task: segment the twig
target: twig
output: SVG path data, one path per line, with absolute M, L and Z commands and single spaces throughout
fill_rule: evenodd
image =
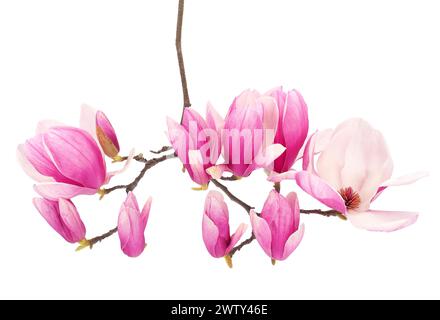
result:
M 330 210 L 312 209 L 308 210 L 306 209 L 302 209 L 301 208 L 300 213 L 305 214 L 316 214 L 321 215 L 327 217 L 337 217 L 343 220 L 347 220 L 347 219 L 344 215 L 339 212 L 335 210 Z
M 171 159 L 176 157 L 174 153 L 173 154 L 169 154 L 161 156 L 162 157 L 155 158 L 148 160 L 142 157 L 136 159 L 137 161 L 145 163 L 143 168 L 135 179 L 131 183 L 124 185 L 117 185 L 109 188 L 101 189 L 99 193 L 102 197 L 116 190 L 120 189 L 124 189 L 127 193 L 134 190 L 138 184 L 144 176 L 147 171 L 156 165 L 166 160 Z
M 224 176 L 220 177 L 220 180 L 227 181 L 237 181 L 241 179 L 241 177 L 238 177 L 234 175 L 230 176 Z
M 211 182 L 220 189 L 234 202 L 238 204 L 246 210 L 249 215 L 250 210 L 254 208 L 255 207 L 250 206 L 230 192 L 228 188 L 224 185 L 219 182 L 218 180 L 212 179 Z
M 234 254 L 238 251 L 239 251 L 245 246 L 249 244 L 256 239 L 254 234 L 252 233 L 251 237 L 243 241 L 238 245 L 233 248 L 229 253 L 228 255 L 232 258 Z
M 171 150 L 173 148 L 170 146 L 163 146 L 162 148 L 156 151 L 152 150 L 150 150 L 150 153 L 156 154 L 160 154 L 167 151 Z
M 184 109 L 190 107 L 191 105 L 189 96 L 186 76 L 183 56 L 182 51 L 181 43 L 182 35 L 182 28 L 184 8 L 184 0 L 179 0 L 178 8 L 178 12 L 176 32 L 176 37 L 175 42 L 176 48 L 179 67 L 182 87 L 183 95 L 183 107 L 181 119 L 181 124 L 183 120 Z

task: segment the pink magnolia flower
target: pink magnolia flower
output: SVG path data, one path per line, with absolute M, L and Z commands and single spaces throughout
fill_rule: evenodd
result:
M 260 95 L 257 91 L 246 90 L 237 97 L 234 100 L 225 119 L 224 129 L 222 133 L 223 155 L 225 159 L 225 165 L 220 168 L 220 174 L 222 170 L 230 171 L 237 176 L 244 177 L 248 176 L 255 170 L 259 168 L 266 168 L 272 164 L 274 160 L 280 156 L 286 148 L 280 144 L 274 144 L 274 139 L 277 128 L 279 116 L 278 108 L 275 99 L 269 96 Z
M 279 116 L 278 119 L 278 124 L 274 142 L 282 145 L 287 149 L 274 162 L 274 171 L 280 173 L 288 171 L 295 162 L 302 147 L 307 137 L 308 129 L 309 126 L 307 106 L 301 94 L 295 90 L 284 92 L 281 86 L 272 90 L 265 94 L 273 97 L 277 103 Z
M 205 171 L 216 163 L 221 151 L 219 131 L 223 125 L 221 117 L 217 113 L 212 106 L 208 104 L 206 118 L 206 122 L 194 109 L 186 108 L 184 112 L 181 126 L 171 118 L 167 119 L 169 141 L 172 145 L 177 155 L 182 162 L 184 167 L 188 172 L 192 180 L 201 186 L 204 190 L 212 177 Z
M 55 201 L 42 198 L 34 198 L 33 203 L 36 208 L 53 229 L 63 237 L 67 241 L 70 243 L 80 242 L 81 240 L 85 240 L 86 229 L 82 221 L 74 204 L 70 200 L 62 199 Z
M 306 145 L 303 160 L 303 171 L 297 173 L 293 172 L 286 173 L 283 178 L 295 179 L 297 184 L 305 191 L 325 205 L 346 215 L 354 226 L 371 231 L 393 231 L 401 229 L 414 223 L 417 219 L 418 213 L 397 211 L 378 211 L 369 209 L 371 204 L 387 187 L 412 183 L 428 174 L 418 173 L 391 180 L 393 164 L 387 145 L 381 133 L 373 128 L 363 119 L 351 119 L 342 123 L 334 130 L 327 130 L 313 134 Z M 315 156 L 320 153 L 315 166 Z M 273 176 L 273 180 L 280 179 Z
M 95 194 L 98 190 L 108 179 L 106 175 L 106 165 L 102 155 L 97 144 L 90 135 L 84 130 L 72 127 L 62 126 L 49 127 L 45 126 L 40 126 L 35 136 L 27 141 L 23 144 L 18 146 L 17 153 L 18 158 L 24 170 L 30 177 L 39 182 L 34 188 L 40 195 L 48 199 L 55 200 L 59 198 L 69 199 L 80 194 Z
M 150 197 L 145 204 L 141 212 L 140 210 L 136 198 L 132 192 L 129 192 L 126 199 L 122 205 L 120 210 L 118 222 L 118 232 L 122 250 L 128 257 L 137 257 L 142 253 L 146 245 L 144 233 L 147 224 L 151 206 L 152 198 Z
M 83 105 L 81 109 L 81 115 L 80 124 L 81 128 L 85 130 L 91 134 L 94 139 L 98 142 L 104 154 L 109 157 L 115 160 L 120 160 L 121 157 L 119 155 L 120 148 L 117 136 L 115 131 L 112 125 L 106 116 L 102 111 L 98 111 L 87 105 Z
M 210 191 L 206 197 L 202 225 L 202 234 L 205 245 L 208 251 L 213 257 L 218 258 L 227 256 L 234 246 L 241 238 L 247 227 L 245 224 L 240 224 L 236 231 L 232 236 L 230 235 L 229 216 L 228 208 L 221 193 L 214 191 Z
M 277 260 L 285 260 L 298 246 L 303 238 L 304 230 L 304 225 L 300 224 L 300 211 L 297 196 L 294 192 L 290 193 L 285 197 L 273 190 L 270 193 L 264 205 L 260 216 L 257 215 L 253 209 L 250 214 L 253 232 L 258 242 L 268 256 L 271 257 L 273 263 Z

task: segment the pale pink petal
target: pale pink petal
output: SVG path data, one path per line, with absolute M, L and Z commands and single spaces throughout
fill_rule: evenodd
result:
M 229 213 L 227 205 L 221 193 L 214 190 L 208 191 L 205 201 L 204 212 L 214 223 L 217 226 L 220 237 L 228 243 L 230 238 L 229 217 Z
M 230 242 L 225 251 L 225 254 L 228 254 L 233 248 L 241 238 L 246 230 L 247 229 L 247 225 L 243 223 L 241 224 L 240 224 L 236 231 L 231 237 Z
M 211 219 L 205 214 L 203 215 L 202 226 L 202 234 L 205 245 L 208 251 L 212 256 L 217 258 L 222 256 L 220 253 L 220 255 L 216 252 L 216 248 L 218 240 L 219 235 L 219 231 L 217 227 Z
M 185 166 L 188 165 L 188 161 L 189 139 L 188 132 L 179 124 L 171 118 L 167 117 L 168 135 L 169 140 L 178 157 Z
M 295 180 L 295 177 L 298 172 L 296 171 L 291 170 L 280 174 L 277 173 L 272 171 L 269 175 L 267 179 L 269 181 L 276 183 L 276 182 L 280 182 L 284 180 Z
M 280 156 L 286 149 L 283 145 L 279 144 L 272 144 L 267 147 L 259 153 L 258 153 L 254 159 L 254 162 L 257 168 L 267 168 L 273 165 L 274 160 Z
M 411 184 L 419 180 L 428 176 L 429 176 L 429 173 L 425 171 L 421 171 L 423 172 L 417 172 L 410 174 L 409 174 L 395 178 L 390 179 L 386 181 L 382 184 L 383 187 L 398 186 L 404 185 Z
M 280 260 L 285 260 L 298 246 L 302 240 L 304 234 L 304 230 L 305 230 L 304 224 L 301 224 L 298 230 L 291 235 L 288 239 L 285 245 L 283 255 Z
M 388 180 L 381 185 L 378 189 L 375 195 L 371 200 L 371 202 L 375 201 L 382 193 L 384 190 L 391 186 L 400 186 L 414 183 L 420 179 L 427 177 L 430 174 L 427 172 L 417 172 L 415 173 L 409 174 Z
M 64 227 L 60 218 L 58 205 L 58 201 L 51 201 L 47 199 L 38 198 L 34 198 L 32 202 L 41 215 L 55 231 L 61 235 L 67 242 L 72 242 L 67 235 Z
M 124 248 L 130 240 L 131 234 L 131 224 L 128 213 L 126 208 L 123 204 L 120 210 L 118 220 L 118 235 L 120 240 L 121 248 Z
M 69 199 L 79 195 L 93 195 L 97 193 L 97 189 L 93 189 L 69 184 L 54 182 L 49 182 L 45 183 L 41 183 L 34 185 L 34 190 L 41 196 L 48 199 L 55 200 L 60 198 Z
M 224 165 L 217 165 L 210 167 L 206 169 L 206 173 L 210 175 L 213 179 L 219 179 L 222 177 L 223 173 L 227 167 L 227 166 L 223 164 Z
M 316 176 L 305 171 L 301 171 L 296 174 L 295 179 L 297 184 L 306 192 L 320 202 L 329 207 L 343 214 L 346 212 L 346 208 L 345 203 L 339 193 L 335 190 L 324 180 Z
M 151 208 L 152 201 L 152 197 L 149 197 L 144 206 L 141 212 L 141 221 L 144 229 L 146 225 L 147 225 L 150 212 Z
M 132 162 L 135 155 L 135 149 L 132 149 L 129 154 L 127 158 L 124 162 L 124 164 L 122 168 L 118 170 L 112 171 L 107 173 L 105 181 L 104 185 L 105 184 L 109 183 L 112 178 L 118 175 L 123 173 L 128 169 Z
M 66 125 L 58 121 L 54 120 L 43 120 L 37 123 L 36 134 L 41 134 L 46 132 L 50 129 L 56 127 L 66 126 Z
M 51 159 L 57 168 L 64 176 L 77 182 L 83 186 L 91 188 L 100 188 L 105 181 L 106 175 L 106 168 L 104 160 L 97 144 L 87 132 L 81 129 L 70 127 L 57 127 L 51 129 L 43 135 L 43 142 Z
M 69 231 L 71 242 L 77 242 L 84 239 L 86 234 L 86 229 L 83 223 L 75 206 L 70 200 L 66 200 L 61 198 L 58 202 L 59 208 L 60 218 L 68 231 Z
M 96 118 L 97 110 L 88 105 L 84 104 L 81 106 L 80 123 L 80 128 L 86 131 L 92 136 L 95 141 L 98 141 L 96 131 Z
M 308 171 L 315 174 L 318 174 L 315 167 L 315 155 L 321 153 L 326 149 L 329 144 L 334 131 L 333 129 L 325 129 L 327 130 L 318 131 L 314 133 L 309 137 L 302 153 L 303 157 L 303 170 Z
M 215 129 L 219 134 L 224 127 L 224 125 L 225 121 L 215 109 L 210 102 L 208 102 L 206 111 L 206 115 L 207 123 L 210 128 Z
M 136 198 L 133 192 L 128 192 L 126 199 L 123 204 L 124 207 L 126 208 L 130 208 L 134 210 L 134 212 L 136 212 L 140 213 L 140 211 L 138 203 Z
M 348 218 L 353 225 L 358 228 L 363 229 L 370 231 L 375 231 L 390 232 L 399 230 L 408 226 L 416 222 L 418 217 L 418 213 L 411 212 L 391 211 L 380 211 L 371 210 L 364 212 L 351 212 L 347 214 Z
M 300 208 L 298 198 L 296 193 L 294 192 L 290 192 L 286 197 L 287 200 L 292 210 L 293 214 L 293 230 L 297 230 L 299 226 L 300 218 Z
M 258 242 L 266 254 L 270 257 L 272 257 L 272 248 L 271 250 L 272 242 L 272 237 L 270 228 L 266 221 L 262 218 L 258 217 L 254 210 L 251 210 L 250 215 L 251 223 L 254 234 Z
M 29 177 L 38 182 L 53 182 L 54 180 L 52 177 L 46 176 L 39 173 L 29 161 L 25 156 L 24 145 L 20 144 L 17 149 L 16 153 L 17 159 L 23 170 Z
M 258 99 L 258 102 L 262 104 L 263 110 L 263 129 L 272 131 L 272 140 L 275 136 L 275 134 L 278 126 L 279 112 L 277 104 L 274 98 L 270 96 L 263 96 Z M 265 140 L 270 143 L 274 141 L 269 141 Z
M 191 176 L 192 180 L 200 185 L 204 185 L 208 183 L 210 179 L 210 178 L 205 171 L 202 156 L 199 150 L 191 150 L 188 152 L 189 164 L 189 165 L 191 169 L 189 172 Z

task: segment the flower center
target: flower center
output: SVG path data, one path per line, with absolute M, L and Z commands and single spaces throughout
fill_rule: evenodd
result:
M 346 208 L 349 210 L 353 210 L 359 208 L 359 207 L 361 203 L 361 199 L 358 193 L 351 188 L 353 187 L 348 187 L 346 188 L 342 188 L 338 191 L 345 202 Z

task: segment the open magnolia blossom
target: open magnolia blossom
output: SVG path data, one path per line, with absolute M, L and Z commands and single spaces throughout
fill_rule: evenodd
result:
M 34 187 L 36 192 L 47 199 L 56 200 L 60 198 L 69 199 L 79 195 L 92 195 L 98 193 L 101 187 L 109 182 L 112 177 L 125 171 L 133 157 L 135 151 L 131 151 L 122 169 L 108 172 L 104 158 L 95 135 L 81 128 L 70 127 L 54 121 L 43 121 L 38 124 L 35 136 L 17 147 L 17 157 L 24 171 L 38 183 Z M 101 112 L 102 118 L 106 116 Z
M 364 120 L 355 118 L 347 120 L 333 130 L 327 130 L 313 134 L 309 139 L 304 150 L 303 163 L 303 171 L 298 172 L 292 171 L 278 175 L 272 175 L 269 179 L 276 182 L 285 179 L 294 179 L 303 190 L 325 205 L 347 216 L 354 226 L 371 231 L 395 231 L 410 225 L 416 221 L 418 214 L 413 212 L 397 211 L 381 211 L 369 209 L 372 203 L 388 187 L 413 183 L 428 174 L 421 172 L 394 179 L 391 179 L 393 168 L 393 162 L 382 134 Z M 319 157 L 315 164 L 315 156 Z

